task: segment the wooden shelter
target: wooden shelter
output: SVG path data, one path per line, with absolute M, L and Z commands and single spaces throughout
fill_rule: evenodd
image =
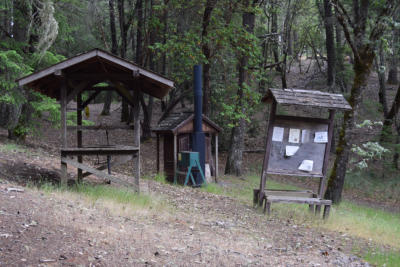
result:
M 324 189 L 326 182 L 326 175 L 332 138 L 335 110 L 350 110 L 351 107 L 342 95 L 310 90 L 288 89 L 270 89 L 261 101 L 271 104 L 270 116 L 268 126 L 265 155 L 264 159 L 260 184 L 260 188 L 254 190 L 254 202 L 260 204 L 264 203 L 264 210 L 270 211 L 270 205 L 275 202 L 292 203 L 305 203 L 310 205 L 310 209 L 314 210 L 314 205 L 316 205 L 316 212 L 319 213 L 321 205 L 325 205 L 324 216 L 328 216 L 331 201 L 322 199 Z M 302 176 L 320 179 L 318 192 L 316 193 L 309 191 L 294 191 L 272 190 L 266 189 L 266 185 L 267 175 L 273 175 Z M 315 118 L 295 116 L 277 115 L 276 112 L 278 104 L 292 106 L 304 106 L 329 110 L 329 118 Z
M 173 182 L 177 166 L 177 161 L 178 153 L 182 151 L 192 151 L 191 142 L 192 134 L 194 131 L 194 113 L 190 112 L 185 112 L 183 113 L 173 113 L 160 122 L 157 127 L 153 130 L 157 136 L 157 171 L 160 172 L 160 137 L 163 137 L 163 148 L 164 170 L 168 181 Z M 212 177 L 218 177 L 218 135 L 222 129 L 207 117 L 203 115 L 202 118 L 202 128 L 205 135 L 205 164 L 209 164 Z M 214 135 L 215 149 L 215 158 L 212 157 L 212 153 L 211 140 Z
M 125 160 L 133 157 L 135 168 L 134 175 L 135 179 L 134 184 L 135 190 L 139 191 L 140 163 L 140 124 L 139 120 L 140 106 L 140 94 L 145 93 L 157 98 L 163 98 L 174 85 L 173 81 L 121 58 L 99 49 L 94 49 L 88 52 L 75 56 L 37 72 L 17 80 L 19 86 L 26 86 L 43 94 L 58 99 L 61 105 L 61 138 L 62 142 L 61 155 L 61 178 L 63 183 L 67 183 L 67 163 L 78 168 L 78 180 L 90 174 L 111 180 L 118 180 L 117 178 L 101 171 L 105 169 L 104 165 L 97 170 L 81 163 L 83 155 L 123 155 Z M 82 147 L 82 132 L 86 130 L 117 129 L 125 128 L 129 130 L 133 127 L 112 126 L 108 127 L 98 126 L 82 126 L 82 110 L 100 93 L 107 90 L 114 90 L 133 107 L 134 119 L 134 135 L 133 146 L 122 145 L 118 146 L 108 146 Z M 66 123 L 67 103 L 76 98 L 77 126 L 70 128 L 77 131 L 77 146 L 67 146 L 67 127 Z M 86 91 L 91 91 L 88 99 L 83 102 L 81 94 Z M 107 83 L 109 86 L 101 87 L 95 85 L 102 82 Z M 112 165 L 108 162 L 108 168 Z M 77 161 L 70 158 L 77 158 Z

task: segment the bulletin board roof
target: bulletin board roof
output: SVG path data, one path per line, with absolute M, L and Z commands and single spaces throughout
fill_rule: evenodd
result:
M 321 108 L 343 110 L 351 110 L 351 107 L 342 94 L 335 94 L 313 90 L 295 89 L 280 89 L 270 88 L 267 93 L 262 99 L 262 101 L 267 103 L 272 101 L 274 99 L 278 104 L 285 105 L 295 105 L 315 107 Z

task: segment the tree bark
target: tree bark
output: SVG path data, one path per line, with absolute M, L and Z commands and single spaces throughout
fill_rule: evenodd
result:
M 118 0 L 118 8 L 119 20 L 120 36 L 121 40 L 120 53 L 121 58 L 125 58 L 126 56 L 127 44 L 127 28 L 125 22 L 124 1 L 125 0 Z M 129 122 L 130 117 L 129 114 L 129 106 L 125 99 L 122 99 L 122 101 L 121 122 Z
M 244 138 L 246 123 L 244 118 L 240 118 L 237 123 L 232 129 L 230 143 L 230 147 L 226 164 L 225 169 L 225 174 L 232 174 L 240 177 L 243 173 L 243 164 L 242 166 L 243 158 L 244 142 Z M 237 93 L 237 97 L 236 112 L 239 113 L 245 114 L 244 92 L 244 88 L 248 82 L 249 78 L 249 74 L 246 68 L 248 64 L 248 58 L 243 54 L 239 60 L 239 80 L 238 78 L 239 87 Z M 242 16 L 242 24 L 244 29 L 249 33 L 253 33 L 254 29 L 255 21 L 255 15 L 253 12 L 249 12 L 248 9 L 251 6 L 248 0 L 245 3 L 245 10 Z M 257 0 L 253 1 L 253 5 L 257 4 Z
M 376 65 L 376 70 L 378 75 L 379 85 L 379 94 L 378 92 L 379 100 L 380 104 L 382 105 L 384 117 L 386 118 L 388 113 L 387 99 L 386 95 L 385 72 L 385 67 L 386 65 L 384 55 L 382 40 L 379 45 L 378 51 L 378 55 L 375 61 Z
M 115 55 L 117 55 L 118 46 L 117 41 L 116 34 L 115 15 L 114 0 L 109 0 L 109 7 L 110 27 L 110 32 L 112 45 L 111 49 L 111 53 Z M 102 110 L 101 115 L 110 115 L 110 110 L 112 99 L 112 91 L 107 91 L 106 93 L 104 105 Z
M 271 33 L 274 34 L 274 41 L 272 45 L 272 50 L 275 62 L 277 64 L 275 68 L 277 72 L 279 72 L 281 75 L 282 86 L 283 88 L 287 88 L 285 75 L 284 75 L 282 67 L 279 58 L 278 41 L 279 43 L 278 27 L 278 23 L 277 4 L 275 0 L 271 2 L 272 9 L 271 16 Z
M 392 135 L 392 125 L 394 124 L 394 120 L 399 111 L 400 107 L 400 86 L 399 84 L 395 98 L 393 101 L 391 108 L 387 113 L 384 120 L 381 135 L 380 140 L 384 142 L 389 142 Z
M 211 68 L 210 66 L 211 52 L 208 40 L 206 40 L 208 33 L 208 27 L 210 23 L 212 12 L 218 0 L 207 0 L 203 16 L 202 31 L 202 51 L 207 61 L 203 66 L 203 112 L 206 116 L 210 116 L 210 107 L 211 95 L 210 78 L 211 74 L 210 72 Z
M 334 27 L 334 19 L 332 9 L 332 5 L 330 0 L 324 0 L 324 16 L 325 32 L 326 38 L 325 42 L 327 54 L 327 85 L 330 91 L 334 92 L 335 80 L 335 63 L 336 59 L 335 52 Z
M 392 46 L 393 54 L 390 59 L 389 62 L 389 69 L 388 78 L 387 80 L 388 84 L 397 84 L 399 83 L 398 72 L 399 50 L 400 52 L 400 29 L 393 29 L 393 41 Z
M 140 100 L 143 112 L 142 135 L 142 140 L 147 140 L 151 138 L 151 127 L 153 104 L 154 100 L 152 96 L 148 96 L 148 103 L 146 104 L 145 100 L 143 95 L 141 95 Z M 139 0 L 138 5 L 138 17 L 142 22 L 138 23 L 137 42 L 142 44 L 143 42 L 142 38 L 144 30 L 144 23 L 142 3 L 141 4 L 142 0 Z M 142 51 L 146 51 L 148 54 L 148 60 L 150 69 L 154 71 L 154 59 L 153 55 L 151 51 L 147 49 L 147 50 L 143 49 L 143 45 L 138 45 L 137 48 L 137 54 L 136 54 L 138 62 L 142 62 L 144 65 L 143 58 L 145 57 L 138 52 Z M 155 43 L 155 29 L 151 27 L 149 37 L 150 46 Z M 150 3 L 150 18 L 153 13 L 153 1 L 151 0 Z

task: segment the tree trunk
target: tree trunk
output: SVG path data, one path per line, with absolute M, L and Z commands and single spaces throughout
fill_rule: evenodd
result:
M 136 56 L 138 61 L 144 63 L 143 60 L 144 57 L 141 51 L 145 51 L 149 52 L 148 59 L 150 69 L 154 71 L 154 58 L 152 52 L 149 50 L 144 50 L 141 44 L 143 43 L 142 37 L 144 29 L 144 20 L 143 15 L 142 0 L 138 0 L 138 17 L 142 22 L 138 22 L 137 43 L 137 48 L 136 52 L 137 52 Z M 147 140 L 151 138 L 151 127 L 153 104 L 154 100 L 152 96 L 149 96 L 148 104 L 146 104 L 142 94 L 140 100 L 143 112 L 142 135 L 142 140 Z M 149 37 L 150 45 L 153 45 L 155 42 L 155 29 L 151 27 Z M 152 7 L 153 9 L 153 1 L 151 0 L 150 3 L 150 18 L 153 12 Z
M 358 107 L 361 102 L 361 94 L 365 86 L 372 67 L 374 56 L 374 52 L 370 49 L 365 49 L 364 53 L 360 53 L 360 58 L 364 60 L 360 62 L 359 58 L 355 58 L 354 69 L 355 74 L 349 102 L 352 107 L 352 111 L 345 111 L 342 127 L 339 135 L 339 139 L 336 151 L 336 158 L 328 180 L 328 185 L 325 194 L 325 198 L 330 199 L 335 203 L 339 203 L 341 200 L 345 177 L 347 168 L 347 164 L 349 159 L 350 149 L 356 137 L 352 135 L 355 122 L 355 117 Z
M 378 50 L 378 56 L 375 61 L 376 65 L 376 70 L 378 75 L 379 83 L 379 94 L 378 92 L 379 100 L 380 104 L 382 105 L 384 117 L 386 118 L 388 114 L 388 110 L 386 94 L 385 73 L 385 65 L 386 67 L 385 61 L 383 47 L 382 41 L 381 40 Z
M 127 42 L 127 29 L 125 23 L 124 1 L 125 0 L 118 0 L 118 8 L 119 18 L 120 36 L 121 40 L 120 53 L 121 58 L 125 58 L 126 56 Z M 130 117 L 129 110 L 129 106 L 126 100 L 122 98 L 121 122 L 129 122 Z
M 335 36 L 336 48 L 335 52 L 336 56 L 335 63 L 336 61 L 335 70 L 335 81 L 340 87 L 342 93 L 347 91 L 347 85 L 343 73 L 344 75 L 344 47 L 342 43 L 342 28 L 340 24 L 336 18 L 335 27 L 335 31 L 336 35 Z
M 167 40 L 168 28 L 168 8 L 164 8 L 163 13 L 162 22 L 163 20 L 163 28 L 162 41 L 163 45 L 165 45 Z M 167 65 L 166 52 L 163 52 L 162 55 L 162 73 L 163 75 L 167 75 Z M 168 5 L 169 0 L 164 0 L 164 5 Z M 163 101 L 161 101 L 162 105 L 162 111 L 163 109 Z
M 279 61 L 279 57 L 278 42 L 279 39 L 278 34 L 278 21 L 277 8 L 277 4 L 275 1 L 271 1 L 272 10 L 271 15 L 271 33 L 274 34 L 274 40 L 272 46 L 272 50 L 275 62 L 276 63 L 280 62 Z M 277 64 L 276 68 L 275 66 L 276 71 L 280 72 L 281 74 L 282 70 L 280 64 Z
M 244 118 L 240 118 L 237 123 L 232 129 L 230 143 L 230 147 L 229 151 L 225 169 L 225 174 L 232 174 L 238 176 L 243 175 L 243 164 L 242 166 L 243 159 L 244 141 L 244 137 L 246 124 Z M 239 113 L 245 114 L 244 92 L 244 87 L 248 82 L 249 78 L 249 74 L 246 68 L 248 64 L 248 58 L 244 55 L 242 55 L 239 61 L 239 78 L 238 80 L 239 86 L 237 94 L 238 98 L 236 106 L 236 112 Z M 243 21 L 242 24 L 246 31 L 252 34 L 254 30 L 255 18 L 255 14 L 245 10 L 242 16 Z M 247 8 L 251 7 L 250 6 L 249 1 L 245 2 Z M 256 4 L 255 0 L 252 4 Z
M 400 29 L 393 29 L 393 41 L 392 46 L 393 54 L 390 60 L 389 61 L 389 66 L 388 81 L 387 79 L 388 84 L 397 84 L 399 83 L 398 72 L 398 65 L 400 46 Z
M 333 88 L 335 85 L 335 51 L 334 28 L 334 19 L 332 9 L 331 0 L 324 0 L 324 15 L 325 31 L 326 39 L 325 43 L 327 52 L 327 61 L 328 65 L 327 70 L 327 85 L 330 91 L 334 92 L 335 90 Z
M 210 21 L 212 12 L 218 0 L 207 0 L 203 16 L 202 31 L 202 51 L 207 61 L 203 67 L 203 113 L 207 116 L 209 116 L 210 112 L 211 91 L 210 82 L 210 75 L 211 77 L 210 69 L 211 69 L 210 65 L 211 53 L 209 44 L 207 39 L 208 32 L 208 28 Z
M 387 113 L 387 115 L 384 120 L 380 139 L 383 142 L 390 142 L 390 139 L 392 135 L 392 126 L 394 123 L 395 118 L 399 111 L 400 107 L 400 86 L 399 84 L 395 98 L 393 101 L 391 108 Z
M 116 34 L 115 15 L 114 0 L 109 0 L 109 7 L 110 27 L 110 32 L 112 45 L 111 52 L 112 54 L 117 55 L 117 50 L 118 50 Z M 107 91 L 106 93 L 104 105 L 102 110 L 101 115 L 110 115 L 110 110 L 112 99 L 112 91 Z
M 136 55 L 135 57 L 136 63 L 140 65 L 141 66 L 143 66 L 143 58 L 142 45 L 143 41 L 142 39 L 144 22 L 143 19 L 143 0 L 137 0 L 137 5 L 136 3 L 138 18 L 137 32 L 136 39 Z

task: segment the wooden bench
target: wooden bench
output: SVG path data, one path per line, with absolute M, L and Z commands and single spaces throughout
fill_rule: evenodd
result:
M 315 213 L 316 214 L 318 215 L 320 213 L 320 209 L 323 204 L 324 206 L 323 218 L 325 219 L 329 217 L 330 208 L 332 203 L 331 200 L 326 200 L 318 198 L 295 197 L 285 196 L 270 196 L 266 195 L 265 197 L 264 208 L 264 213 L 266 212 L 270 215 L 270 208 L 272 203 L 286 203 L 309 204 L 310 211 L 314 211 L 314 205 L 316 206 Z
M 314 213 L 314 209 L 316 215 L 320 215 L 321 206 L 324 205 L 323 219 L 329 218 L 330 209 L 332 202 L 331 200 L 327 200 L 318 198 L 316 194 L 310 191 L 281 190 L 265 190 L 263 198 L 264 204 L 264 212 L 270 215 L 271 203 L 285 203 L 292 204 L 290 203 L 301 204 L 308 204 L 310 212 Z

